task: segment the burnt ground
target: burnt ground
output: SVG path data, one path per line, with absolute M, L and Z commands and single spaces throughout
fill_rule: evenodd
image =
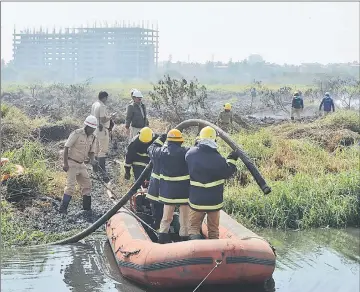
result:
M 113 206 L 113 202 L 109 198 L 100 177 L 93 172 L 91 165 L 87 165 L 88 169 L 93 184 L 92 193 L 92 211 L 86 211 L 82 210 L 82 198 L 80 194 L 74 195 L 69 205 L 67 214 L 61 214 L 58 210 L 60 206 L 63 193 L 53 196 L 48 196 L 40 194 L 36 194 L 32 198 L 28 198 L 21 200 L 13 205 L 15 214 L 14 218 L 20 226 L 26 227 L 30 230 L 38 230 L 47 233 L 60 233 L 75 230 L 81 230 L 88 227 L 97 220 Z M 125 194 L 130 185 L 130 182 L 124 182 L 120 177 L 123 173 L 122 168 L 123 166 L 118 163 L 123 161 L 126 146 L 126 142 L 120 135 L 113 140 L 113 142 L 110 147 L 109 157 L 107 161 L 107 169 L 113 183 L 112 188 L 118 198 Z M 60 151 L 65 141 L 63 139 L 58 143 L 44 143 L 45 148 L 55 153 Z M 1 189 L 2 196 L 6 194 L 6 187 L 2 186 Z M 61 163 L 57 163 L 56 169 L 61 167 Z M 66 127 L 63 131 L 69 131 Z

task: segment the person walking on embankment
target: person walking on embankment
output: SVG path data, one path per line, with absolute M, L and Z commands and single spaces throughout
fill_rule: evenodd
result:
M 291 120 L 294 120 L 294 114 L 296 117 L 296 119 L 300 119 L 301 118 L 301 114 L 304 108 L 304 104 L 299 92 L 295 92 L 293 96 L 291 110 Z
M 335 106 L 333 100 L 330 96 L 330 93 L 328 92 L 326 92 L 324 97 L 321 102 L 319 108 L 319 112 L 321 112 L 321 108 L 323 107 L 323 112 L 325 116 L 329 114 L 331 111 L 335 112 Z
M 153 133 L 153 131 L 149 127 L 145 127 L 140 130 L 139 134 L 135 136 L 127 147 L 127 151 L 125 157 L 125 163 L 124 167 L 125 171 L 124 179 L 129 180 L 131 176 L 131 168 L 132 168 L 135 180 L 137 180 L 147 165 L 150 161 L 149 155 L 148 155 L 147 151 L 149 147 L 158 137 L 158 135 Z
M 135 136 L 136 136 L 141 129 L 147 126 L 149 126 L 149 122 L 147 116 L 146 106 L 142 101 L 143 96 L 141 92 L 135 89 L 131 92 L 131 96 L 133 100 L 128 104 L 126 112 L 125 126 L 127 134 L 130 140 Z
M 232 106 L 231 105 L 230 103 L 226 103 L 224 106 L 224 110 L 220 112 L 216 123 L 220 128 L 226 132 L 227 132 L 232 129 L 233 124 L 233 114 L 231 111 Z
M 179 234 L 182 240 L 184 241 L 188 239 L 188 217 L 189 209 L 188 205 L 189 189 L 189 178 L 188 169 L 185 160 L 185 155 L 189 148 L 181 146 L 184 141 L 184 139 L 181 132 L 176 129 L 172 129 L 167 134 L 167 144 L 161 147 L 159 144 L 153 143 L 149 148 L 149 155 L 152 160 L 159 160 L 160 169 L 159 202 L 164 203 L 163 216 L 160 223 L 158 243 L 162 244 L 170 242 L 170 238 L 169 231 L 176 205 L 179 205 L 179 213 L 180 229 Z
M 80 185 L 83 198 L 83 210 L 91 210 L 91 197 L 90 195 L 92 186 L 88 171 L 84 162 L 89 158 L 92 165 L 96 165 L 98 163 L 94 158 L 96 145 L 97 141 L 94 132 L 98 126 L 98 122 L 95 116 L 89 115 L 84 122 L 85 127 L 76 130 L 71 133 L 66 142 L 63 157 L 63 169 L 67 174 L 67 179 L 63 197 L 59 211 L 62 213 L 66 213 L 70 201 L 75 191 L 76 182 Z
M 109 179 L 106 169 L 106 160 L 109 149 L 110 137 L 110 121 L 115 117 L 116 113 L 110 115 L 108 114 L 106 104 L 108 100 L 108 93 L 104 91 L 100 91 L 98 95 L 98 100 L 92 105 L 91 114 L 97 118 L 98 122 L 98 126 L 95 132 L 97 139 L 96 158 L 99 162 L 98 165 L 94 166 L 94 171 L 100 171 L 102 173 L 104 181 L 108 183 Z
M 186 153 L 185 158 L 187 164 L 190 177 L 189 204 L 190 208 L 189 215 L 189 240 L 202 239 L 200 232 L 203 220 L 207 214 L 208 239 L 219 239 L 219 234 L 220 211 L 223 205 L 224 180 L 230 178 L 237 170 L 235 163 L 238 157 L 235 151 L 231 152 L 227 159 L 223 158 L 217 150 L 216 135 L 216 131 L 211 127 L 207 126 L 201 130 L 197 146 L 193 147 Z

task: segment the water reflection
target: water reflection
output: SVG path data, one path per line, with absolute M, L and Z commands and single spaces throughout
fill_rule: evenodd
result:
M 259 230 L 258 233 L 268 238 L 277 249 L 278 258 L 277 267 L 274 274 L 274 281 L 270 281 L 265 288 L 261 285 L 234 287 L 225 286 L 200 287 L 197 292 L 207 292 L 223 290 L 227 291 L 258 292 L 272 291 L 291 292 L 315 292 L 319 291 L 336 292 L 352 292 L 359 291 L 359 272 L 360 254 L 359 239 L 360 233 L 359 229 L 337 230 L 318 230 L 302 232 L 284 232 L 273 230 Z M 72 245 L 48 247 L 39 249 L 35 248 L 10 250 L 2 251 L 1 282 L 1 291 L 34 291 L 39 292 L 46 291 L 67 291 L 82 292 L 89 291 L 154 292 L 152 290 L 137 286 L 121 277 L 110 247 L 106 241 L 104 234 L 81 243 Z M 191 292 L 193 289 L 171 289 L 172 292 Z

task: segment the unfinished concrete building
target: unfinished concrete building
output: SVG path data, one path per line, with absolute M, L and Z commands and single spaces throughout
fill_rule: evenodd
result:
M 148 79 L 154 74 L 158 64 L 158 40 L 159 36 L 157 25 L 147 23 L 144 27 L 144 22 L 140 25 L 123 23 L 110 26 L 106 24 L 100 25 L 93 25 L 93 27 L 67 28 L 50 31 L 41 29 L 27 29 L 17 33 L 14 28 L 13 41 L 13 53 L 14 65 L 18 70 L 32 73 L 36 72 L 54 75 L 55 79 L 77 80 L 87 78 L 119 80 L 120 79 Z

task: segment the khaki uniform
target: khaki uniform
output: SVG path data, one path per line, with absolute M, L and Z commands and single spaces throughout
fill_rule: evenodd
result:
M 163 214 L 163 216 L 160 224 L 159 233 L 168 233 L 170 228 L 171 223 L 173 220 L 173 216 L 175 209 L 175 205 L 164 205 Z M 188 218 L 190 209 L 188 205 L 180 205 L 179 208 L 179 220 L 180 226 L 179 235 L 182 236 L 188 236 L 189 234 L 189 222 Z
M 227 112 L 225 110 L 221 112 L 220 113 L 218 117 L 217 123 L 220 128 L 226 131 L 230 130 L 232 125 L 233 119 L 233 115 L 231 111 Z
M 296 119 L 300 119 L 301 118 L 301 114 L 303 109 L 299 108 L 301 109 L 291 108 L 291 117 L 293 118 L 295 114 Z
M 97 128 L 94 134 L 96 135 L 97 139 L 97 145 L 95 152 L 96 156 L 100 158 L 102 157 L 106 157 L 107 154 L 109 149 L 110 135 L 109 136 L 110 119 L 109 121 L 103 124 L 103 128 L 100 132 L 98 128 Z M 104 103 L 100 101 L 96 101 L 92 106 L 91 113 L 91 115 L 93 115 L 98 119 L 98 123 L 100 123 L 100 118 L 104 117 L 108 118 L 109 117 L 107 113 L 105 104 Z
M 96 142 L 96 138 L 93 134 L 88 136 L 85 132 L 84 128 L 78 129 L 72 132 L 69 137 L 64 146 L 69 148 L 68 157 L 68 161 L 69 169 L 67 172 L 67 180 L 65 189 L 64 193 L 71 196 L 75 193 L 76 180 L 80 186 L 82 191 L 82 195 L 89 195 L 91 191 L 92 184 L 84 161 L 88 158 L 88 154 L 95 151 Z
M 191 209 L 190 208 L 189 217 L 190 224 L 189 229 L 189 234 L 195 235 L 200 234 L 201 226 L 206 214 L 207 214 L 206 225 L 207 223 L 208 234 L 208 238 L 211 239 L 219 239 L 219 229 L 220 211 L 202 212 Z
M 138 136 L 139 131 L 143 128 L 137 128 L 130 126 L 130 135 L 129 140 L 131 141 L 137 134 Z

